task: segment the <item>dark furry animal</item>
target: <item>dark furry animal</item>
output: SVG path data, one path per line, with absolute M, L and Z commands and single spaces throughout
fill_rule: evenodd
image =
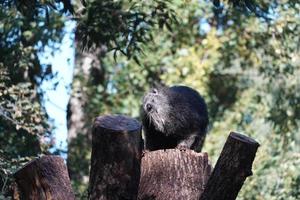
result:
M 154 88 L 144 95 L 141 115 L 145 139 L 145 149 L 151 151 L 161 149 L 168 149 L 172 148 L 201 150 L 205 137 L 209 120 L 208 117 L 207 107 L 205 102 L 198 92 L 191 88 L 186 86 L 175 86 L 171 87 L 164 87 Z

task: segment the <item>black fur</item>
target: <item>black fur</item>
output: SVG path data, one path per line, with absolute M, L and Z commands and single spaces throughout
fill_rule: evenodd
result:
M 207 107 L 205 102 L 198 92 L 186 86 L 175 86 L 171 87 L 164 87 L 154 88 L 145 95 L 143 99 L 143 105 L 141 110 L 141 114 L 145 136 L 145 148 L 150 151 L 159 149 L 180 148 L 197 149 L 201 147 L 205 137 L 208 124 L 208 118 Z

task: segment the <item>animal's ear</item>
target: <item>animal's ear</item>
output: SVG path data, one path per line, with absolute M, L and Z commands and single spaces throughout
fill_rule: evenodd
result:
M 151 88 L 155 88 L 158 89 L 162 88 L 167 87 L 165 83 L 161 82 L 156 82 L 152 84 Z

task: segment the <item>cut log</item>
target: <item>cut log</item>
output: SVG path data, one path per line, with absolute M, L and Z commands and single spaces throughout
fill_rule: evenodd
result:
M 198 200 L 203 191 L 211 171 L 211 166 L 208 162 L 208 158 L 207 153 L 196 153 L 195 151 L 191 150 L 167 149 L 169 150 L 160 150 L 147 152 L 142 159 L 142 167 L 140 184 L 138 196 L 138 200 L 148 200 L 152 199 L 159 200 L 166 200 L 170 199 L 175 200 L 179 200 L 183 199 L 190 200 Z
M 117 115 L 111 115 L 107 116 L 103 116 L 96 118 L 92 132 L 92 145 L 91 168 L 90 172 L 89 195 L 89 199 L 99 199 L 104 200 L 108 199 L 112 200 L 116 199 L 131 200 L 136 199 L 138 190 L 140 175 L 140 166 L 142 150 L 141 124 L 136 120 L 128 117 Z
M 220 156 L 210 177 L 203 193 L 200 199 L 203 200 L 235 200 L 244 182 L 247 177 L 252 175 L 252 164 L 254 160 L 257 150 L 259 146 L 259 143 L 249 137 L 242 135 L 237 133 L 231 132 L 224 146 Z
M 24 167 L 17 171 L 14 175 L 17 185 L 20 199 L 43 200 L 51 200 L 55 199 L 60 200 L 74 200 L 75 198 L 71 188 L 70 180 L 68 174 L 67 168 L 62 158 L 58 156 L 52 156 L 48 155 L 34 160 L 25 165 Z

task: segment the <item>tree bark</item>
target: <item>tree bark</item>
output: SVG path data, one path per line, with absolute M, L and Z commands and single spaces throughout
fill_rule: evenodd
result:
M 34 160 L 25 165 L 24 167 L 17 171 L 14 175 L 20 194 L 20 199 L 43 200 L 54 200 L 52 199 L 61 200 L 74 200 L 75 198 L 71 188 L 70 180 L 68 175 L 67 168 L 62 158 L 58 156 L 50 156 L 48 155 Z
M 100 48 L 92 49 L 88 52 L 83 52 L 78 43 L 78 38 L 75 32 L 75 62 L 72 85 L 72 93 L 71 93 L 67 108 L 68 146 L 68 150 L 67 165 L 70 177 L 74 182 L 87 184 L 88 182 L 89 170 L 88 172 L 89 164 L 89 159 L 86 159 L 90 156 L 91 146 L 90 147 L 91 139 L 91 135 L 88 128 L 92 126 L 92 119 L 95 115 L 90 113 L 86 109 L 86 105 L 90 104 L 90 100 L 89 91 L 91 87 L 90 83 L 94 86 L 101 85 L 104 87 L 105 71 L 101 60 L 104 56 L 106 51 L 105 48 Z M 96 111 L 100 111 L 96 109 Z
M 252 175 L 251 169 L 259 143 L 249 137 L 242 135 L 237 133 L 231 132 L 224 146 L 220 156 L 212 173 L 210 177 L 203 193 L 200 199 L 203 200 L 235 200 L 244 182 L 247 177 Z
M 160 150 L 147 152 L 142 159 L 142 166 L 141 177 L 138 196 L 138 200 L 148 200 L 152 199 L 159 200 L 165 200 L 170 199 L 174 200 L 178 199 L 195 200 L 199 198 L 204 189 L 206 183 L 211 172 L 211 166 L 208 162 L 208 158 L 207 153 L 197 153 L 192 150 L 186 150 L 182 151 L 177 149 L 169 149 L 167 150 Z
M 142 148 L 141 125 L 137 120 L 128 117 L 117 115 L 111 115 L 107 116 L 103 116 L 96 118 L 92 132 L 92 151 L 89 190 L 89 199 L 116 200 L 132 200 L 137 198 L 140 175 L 140 167 Z

